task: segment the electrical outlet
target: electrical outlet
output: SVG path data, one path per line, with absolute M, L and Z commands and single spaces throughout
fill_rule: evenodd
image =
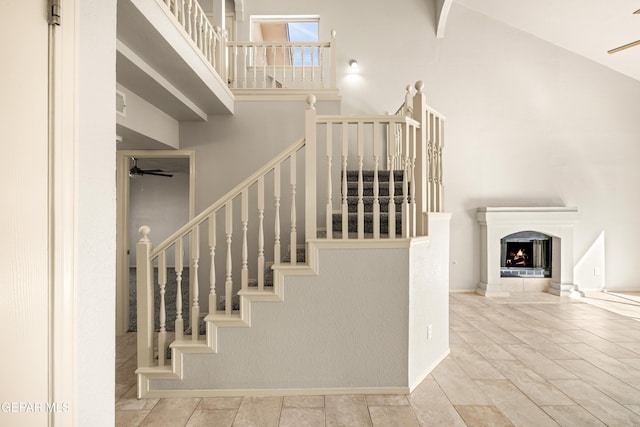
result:
M 427 340 L 430 340 L 432 337 L 432 325 L 430 325 L 432 324 L 428 325 L 427 332 Z
M 600 268 L 598 267 L 594 267 L 594 268 L 593 272 L 594 276 L 599 276 L 600 274 Z

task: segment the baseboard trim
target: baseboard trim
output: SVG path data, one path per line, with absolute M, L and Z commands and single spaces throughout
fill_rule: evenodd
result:
M 476 293 L 476 289 L 475 288 L 473 289 L 449 289 L 449 293 Z
M 450 352 L 450 348 L 447 348 L 446 352 L 439 358 L 430 365 L 417 380 L 412 383 L 409 388 L 409 393 L 412 393 L 431 373 L 445 358 L 449 356 Z
M 329 395 L 360 394 L 367 394 L 371 395 L 384 394 L 410 394 L 410 387 L 347 387 L 345 388 L 316 388 L 284 389 L 224 389 L 210 390 L 206 389 L 196 390 L 146 390 L 142 398 L 166 398 L 203 397 L 232 397 L 255 396 L 266 396 Z

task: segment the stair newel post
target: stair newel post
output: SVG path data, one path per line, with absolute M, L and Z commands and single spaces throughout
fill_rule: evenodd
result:
M 429 177 L 428 148 L 427 144 L 429 129 L 428 116 L 426 102 L 426 98 L 423 92 L 424 84 L 421 80 L 415 84 L 416 92 L 413 98 L 413 118 L 420 123 L 416 131 L 415 150 L 415 165 L 413 174 L 414 178 L 415 187 L 412 192 L 416 207 L 417 214 L 416 229 L 417 234 L 422 236 L 428 233 L 425 213 L 428 212 L 428 181 Z
M 347 170 L 349 134 L 348 133 L 348 122 L 342 122 L 342 219 L 342 239 L 348 239 L 348 189 L 348 181 Z
M 158 257 L 158 279 L 160 295 L 159 327 L 160 329 L 158 335 L 158 362 L 159 366 L 164 366 L 166 357 L 166 309 L 165 298 L 167 278 L 166 265 L 166 251 L 163 250 Z
M 216 216 L 215 212 L 209 216 L 208 223 L 208 234 L 210 253 L 210 281 L 209 304 L 209 313 L 215 313 L 216 309 L 216 277 L 215 260 L 216 238 Z
M 291 197 L 290 220 L 290 263 L 294 266 L 297 262 L 297 222 L 296 199 L 297 173 L 297 153 L 293 152 L 290 157 L 290 185 Z
M 314 95 L 310 95 L 306 98 L 307 106 L 305 113 L 305 197 L 305 240 L 314 239 L 317 237 L 317 217 L 318 213 L 317 208 L 317 116 L 315 106 L 316 98 Z
M 243 232 L 242 241 L 241 264 L 241 290 L 247 290 L 248 286 L 248 243 L 247 239 L 248 229 L 248 189 L 244 189 L 241 194 L 241 212 L 242 234 Z
M 402 155 L 403 178 L 402 185 L 402 211 L 401 220 L 402 234 L 404 238 L 409 238 L 409 198 L 408 194 L 409 190 L 410 168 L 409 150 L 410 128 L 409 122 L 405 119 L 403 124 Z
M 333 225 L 332 186 L 332 144 L 333 146 L 332 136 L 333 130 L 332 123 L 328 122 L 326 125 L 326 146 L 327 168 L 327 193 L 326 216 L 326 234 L 327 239 L 333 239 Z
M 373 180 L 373 239 L 380 239 L 380 213 L 379 190 L 379 178 L 378 174 L 379 162 L 379 128 L 379 122 L 374 122 L 373 127 L 373 161 L 374 163 Z
M 225 206 L 225 227 L 227 248 L 226 263 L 225 297 L 225 312 L 227 316 L 230 316 L 232 311 L 232 290 L 233 286 L 232 275 L 232 252 L 231 248 L 233 227 L 232 224 L 232 201 L 228 201 Z
M 258 287 L 259 291 L 264 291 L 265 258 L 264 253 L 264 211 L 265 207 L 264 186 L 264 178 L 262 175 L 258 180 L 258 255 L 257 259 L 258 267 Z
M 177 341 L 181 341 L 183 339 L 184 327 L 184 321 L 182 315 L 182 310 L 183 306 L 182 301 L 182 285 L 183 263 L 183 241 L 180 237 L 175 244 L 175 261 L 176 283 L 176 305 L 175 336 Z
M 364 123 L 360 121 L 357 124 L 357 144 L 358 166 L 358 191 L 357 214 L 357 231 L 358 239 L 364 239 L 364 203 L 363 199 L 364 193 L 363 172 L 364 156 Z
M 331 33 L 330 44 L 330 54 L 331 58 L 330 67 L 330 88 L 334 90 L 337 86 L 336 71 L 337 65 L 336 42 L 336 31 L 332 29 Z
M 139 230 L 141 237 L 136 246 L 136 277 L 137 307 L 137 323 L 138 327 L 137 338 L 137 363 L 138 367 L 148 367 L 152 365 L 153 357 L 153 330 L 154 326 L 153 321 L 154 302 L 153 287 L 153 270 L 150 258 L 152 248 L 152 244 L 148 237 L 151 229 L 147 226 L 142 226 Z
M 274 245 L 274 263 L 276 264 L 280 263 L 281 257 L 281 240 L 280 217 L 281 183 L 281 168 L 279 163 L 274 166 L 274 196 L 275 204 Z
M 199 336 L 200 309 L 199 300 L 199 282 L 198 278 L 199 274 L 199 264 L 200 242 L 199 226 L 197 225 L 192 229 L 191 236 L 191 250 L 190 250 L 192 259 L 193 271 L 190 275 L 192 279 L 192 301 L 191 318 L 192 340 L 197 341 Z

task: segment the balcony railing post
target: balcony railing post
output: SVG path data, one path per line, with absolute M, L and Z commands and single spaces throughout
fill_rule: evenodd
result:
M 305 163 L 305 240 L 314 239 L 317 237 L 317 211 L 316 206 L 317 202 L 316 197 L 317 183 L 316 168 L 317 170 L 316 125 L 316 120 L 317 114 L 315 108 L 316 97 L 313 95 L 309 95 L 306 100 L 308 105 L 305 114 L 305 138 L 306 142 Z
M 336 43 L 336 31 L 332 29 L 331 33 L 330 44 L 330 58 L 331 58 L 329 66 L 330 68 L 330 89 L 336 89 L 337 87 L 336 70 L 337 66 Z
M 413 118 L 419 122 L 420 126 L 417 130 L 416 139 L 415 166 L 414 174 L 415 188 L 415 199 L 417 215 L 416 233 L 420 236 L 428 234 L 426 216 L 428 210 L 428 196 L 427 192 L 429 171 L 428 171 L 427 148 L 427 134 L 428 130 L 426 97 L 423 91 L 424 85 L 423 81 L 419 81 L 415 84 L 416 92 L 413 98 Z
M 141 237 L 136 246 L 136 286 L 137 298 L 137 364 L 139 368 L 151 366 L 153 359 L 153 331 L 154 325 L 153 321 L 154 307 L 153 282 L 153 269 L 150 262 L 150 256 L 152 248 L 152 244 L 148 237 L 151 229 L 147 226 L 142 226 L 139 230 Z

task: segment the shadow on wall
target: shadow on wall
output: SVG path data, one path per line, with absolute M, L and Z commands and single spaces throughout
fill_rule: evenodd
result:
M 606 286 L 605 279 L 605 231 L 603 230 L 598 236 L 580 259 L 576 263 L 574 269 L 574 280 L 581 290 L 594 291 L 599 291 L 604 290 Z

